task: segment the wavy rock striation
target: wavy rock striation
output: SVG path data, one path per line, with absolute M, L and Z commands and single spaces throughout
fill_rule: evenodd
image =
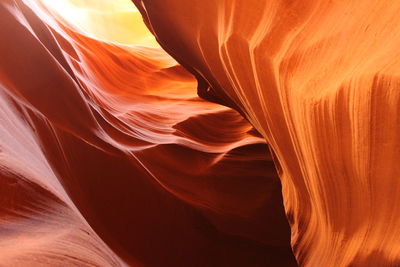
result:
M 0 263 L 9 266 L 173 266 L 296 266 L 290 245 L 290 231 L 283 208 L 280 182 L 265 140 L 240 114 L 232 109 L 200 99 L 196 93 L 197 80 L 160 48 L 143 46 L 153 42 L 146 36 L 139 36 L 140 45 L 125 44 L 137 39 L 119 38 L 115 34 L 75 25 L 64 17 L 47 2 L 28 0 L 5 0 L 0 3 L 0 165 Z M 217 95 L 202 87 L 206 83 L 201 81 L 199 90 L 206 97 L 218 101 Z M 295 191 L 284 178 L 288 203 Z M 300 211 L 287 204 L 289 211 L 293 211 L 296 223 Z M 96 19 L 102 20 L 101 8 L 97 5 Z M 89 13 L 91 1 L 81 1 Z M 184 40 L 190 40 L 191 35 L 179 35 Z M 265 135 L 265 129 L 256 123 L 257 128 Z M 288 177 L 287 168 L 284 164 L 284 174 Z M 302 211 L 307 212 L 308 201 Z
M 187 1 L 177 0 L 134 0 L 152 31 L 164 49 L 195 74 L 203 85 L 199 94 L 238 109 L 266 139 L 275 153 L 282 183 L 285 208 L 292 229 L 292 243 L 297 260 L 303 266 L 400 266 L 400 190 L 399 179 L 400 138 L 398 109 L 400 98 L 399 81 L 400 3 L 396 1 L 314 1 L 200 0 Z

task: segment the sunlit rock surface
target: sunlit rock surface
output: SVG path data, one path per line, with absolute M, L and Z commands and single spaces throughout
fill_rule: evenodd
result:
M 290 244 L 290 230 L 283 208 L 280 181 L 265 139 L 236 111 L 225 106 L 205 101 L 198 97 L 197 92 L 206 99 L 241 108 L 241 102 L 219 94 L 233 94 L 227 86 L 207 88 L 205 80 L 198 81 L 157 45 L 153 36 L 147 32 L 135 7 L 128 1 L 65 1 L 3 0 L 0 5 L 0 265 L 5 266 L 297 266 Z M 293 206 L 292 193 L 301 192 L 303 184 L 296 191 L 288 178 L 287 167 L 283 164 L 287 210 L 292 212 L 295 224 L 300 213 L 309 214 L 310 196 L 304 197 L 303 212 Z M 197 45 L 181 50 L 172 45 L 169 50 L 182 55 L 181 59 L 199 54 Z M 193 72 L 209 63 L 210 69 L 216 61 L 185 61 L 185 67 Z M 195 35 L 182 34 L 177 26 L 165 24 L 178 39 L 189 43 Z M 256 114 L 249 119 L 277 150 L 264 128 L 264 121 L 255 124 Z M 234 57 L 245 75 L 249 62 Z M 207 21 L 203 12 L 204 28 L 215 31 L 213 20 Z M 181 18 L 161 5 L 157 7 L 167 16 Z M 242 100 L 258 101 L 256 97 L 243 91 Z M 211 33 L 200 42 L 213 41 L 215 36 Z M 192 30 L 197 29 L 201 20 L 193 20 Z M 243 107 L 240 111 L 248 117 L 250 112 Z M 192 9 L 186 16 L 199 16 Z M 325 239 L 329 229 L 320 229 Z M 351 216 L 367 216 L 368 210 L 361 215 L 356 212 Z M 304 223 L 318 223 L 314 217 Z M 219 78 L 221 72 L 215 72 L 215 83 Z M 204 57 L 215 56 L 204 50 Z M 307 142 L 310 150 L 317 144 Z M 352 144 L 343 144 L 343 149 L 348 148 Z M 386 216 L 386 210 L 378 209 L 382 214 Z M 260 110 L 258 114 L 272 115 Z M 361 198 L 361 194 L 354 194 L 354 198 Z M 287 122 L 278 126 L 285 129 Z M 305 181 L 298 176 L 295 181 Z M 158 13 L 159 24 L 163 23 Z M 310 248 L 304 252 L 316 251 Z
M 400 266 L 400 168 L 399 89 L 400 2 L 368 0 L 362 1 L 319 1 L 199 0 L 133 0 L 164 49 L 199 78 L 201 87 L 199 93 L 203 97 L 234 107 L 239 110 L 265 138 L 274 152 L 283 188 L 283 196 L 286 212 L 291 225 L 292 244 L 298 263 L 303 266 Z

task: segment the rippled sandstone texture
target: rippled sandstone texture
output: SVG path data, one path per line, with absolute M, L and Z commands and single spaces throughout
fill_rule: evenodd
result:
M 207 102 L 196 96 L 197 81 L 160 48 L 125 44 L 156 44 L 145 35 L 120 36 L 117 31 L 128 32 L 124 25 L 134 22 L 127 16 L 116 15 L 119 7 L 103 1 L 70 1 L 75 4 L 72 8 L 62 5 L 58 12 L 74 12 L 75 8 L 84 8 L 72 14 L 79 26 L 46 9 L 54 7 L 48 2 L 13 0 L 2 0 L 0 6 L 0 266 L 256 266 L 297 266 L 290 246 L 290 231 L 284 213 L 279 179 L 265 141 L 239 113 L 227 107 Z M 104 31 L 103 25 L 109 25 L 115 32 Z M 94 24 L 85 24 L 87 14 Z M 120 14 L 135 14 L 127 9 Z
M 285 208 L 291 225 L 293 246 L 298 262 L 303 266 L 400 266 L 400 168 L 398 162 L 400 155 L 399 103 L 400 97 L 399 63 L 400 31 L 400 1 L 327 1 L 191 0 L 134 0 L 162 47 L 196 75 L 200 81 L 199 95 L 237 108 L 265 138 L 275 153 L 282 183 Z

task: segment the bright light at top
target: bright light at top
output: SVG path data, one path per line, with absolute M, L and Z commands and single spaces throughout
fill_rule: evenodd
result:
M 130 0 L 46 0 L 42 0 L 44 4 L 54 11 L 65 20 L 90 35 L 103 40 L 125 44 L 142 45 L 146 46 L 159 47 L 154 37 L 149 31 L 144 23 L 140 13 Z

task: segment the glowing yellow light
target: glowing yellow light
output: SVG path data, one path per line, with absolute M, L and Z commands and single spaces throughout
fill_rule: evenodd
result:
M 140 13 L 130 0 L 43 0 L 43 3 L 58 14 L 65 20 L 88 34 L 102 40 L 124 44 L 141 45 L 155 47 L 160 47 L 144 23 Z

